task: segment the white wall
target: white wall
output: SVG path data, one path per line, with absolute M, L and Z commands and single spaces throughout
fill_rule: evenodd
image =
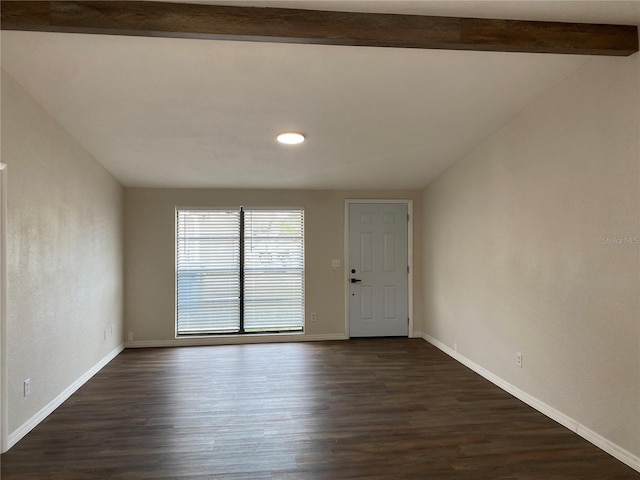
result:
M 484 369 L 573 420 L 619 449 L 640 467 L 640 297 L 639 94 L 639 54 L 626 58 L 593 58 L 428 186 L 424 194 L 423 249 L 425 334 Z M 515 366 L 516 351 L 523 352 L 523 368 Z
M 8 310 L 7 314 L 9 435 L 15 439 L 28 431 L 35 419 L 58 401 L 69 388 L 122 345 L 123 291 L 122 218 L 123 188 L 85 150 L 3 70 L 2 75 L 2 161 L 8 165 Z M 23 381 L 31 378 L 31 395 L 23 398 Z
M 175 343 L 175 206 L 302 206 L 305 210 L 305 295 L 306 318 L 312 312 L 317 312 L 317 322 L 306 321 L 305 334 L 286 337 L 292 340 L 345 338 L 345 285 L 344 268 L 331 268 L 331 259 L 340 259 L 344 266 L 344 226 L 345 198 L 359 198 L 410 199 L 419 205 L 415 217 L 419 216 L 421 191 L 332 191 L 168 189 L 127 188 L 125 192 L 125 307 L 126 331 L 134 333 L 134 342 L 126 345 L 165 345 Z M 225 337 L 221 339 L 210 338 L 204 343 L 250 341 L 246 338 Z M 421 302 L 418 297 L 414 303 L 414 318 L 420 318 Z M 420 221 L 414 225 L 414 237 L 420 238 Z M 414 293 L 420 292 L 419 274 L 417 270 Z M 189 343 L 189 339 L 180 339 L 178 343 Z M 420 330 L 421 324 L 417 320 L 415 329 Z M 418 241 L 416 256 L 418 259 L 420 246 Z

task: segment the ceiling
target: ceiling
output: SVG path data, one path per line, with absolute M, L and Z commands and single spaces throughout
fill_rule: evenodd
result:
M 125 186 L 156 187 L 357 189 L 420 189 L 590 59 L 585 56 L 279 44 L 200 40 L 2 31 L 1 66 L 65 127 L 72 136 Z M 513 1 L 297 1 L 217 1 L 197 3 L 377 12 L 600 23 L 640 24 L 640 2 L 636 1 Z M 303 145 L 284 147 L 275 142 L 276 134 L 289 129 L 306 133 L 307 141 Z

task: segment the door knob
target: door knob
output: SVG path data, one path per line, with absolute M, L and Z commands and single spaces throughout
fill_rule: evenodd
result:
M 351 283 L 355 283 L 363 281 L 360 279 L 352 278 L 350 279 Z

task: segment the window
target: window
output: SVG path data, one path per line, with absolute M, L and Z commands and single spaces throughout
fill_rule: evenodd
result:
M 177 336 L 238 333 L 297 332 L 304 330 L 304 213 L 302 209 L 212 209 L 178 208 L 176 212 L 176 329 Z

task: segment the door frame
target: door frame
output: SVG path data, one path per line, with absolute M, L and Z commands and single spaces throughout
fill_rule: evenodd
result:
M 8 442 L 8 383 L 7 318 L 7 281 L 8 277 L 7 262 L 7 164 L 0 162 L 0 452 L 3 453 L 7 451 L 9 447 Z
M 407 287 L 408 314 L 409 318 L 408 333 L 408 339 L 413 337 L 414 318 L 413 305 L 414 266 L 413 257 L 413 200 L 407 199 L 345 199 L 345 206 L 344 250 L 344 276 L 345 320 L 345 338 L 350 339 L 349 303 L 350 301 L 350 285 L 349 281 L 350 275 L 349 239 L 350 223 L 350 205 L 371 203 L 380 204 L 403 204 L 407 205 L 408 218 L 407 227 L 407 260 L 409 268 Z

